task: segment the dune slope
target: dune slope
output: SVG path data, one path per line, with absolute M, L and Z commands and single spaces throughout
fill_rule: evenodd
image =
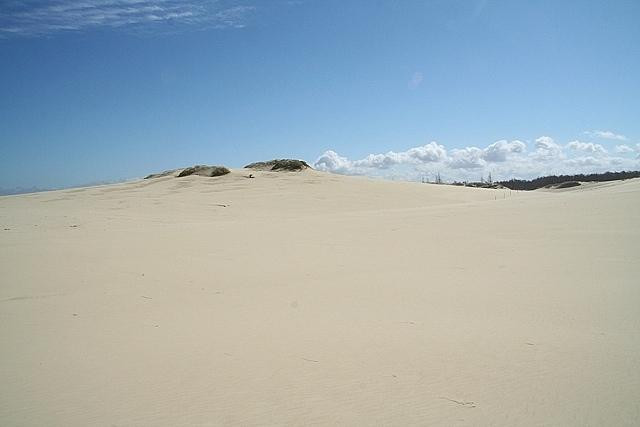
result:
M 165 177 L 122 184 L 0 198 L 0 425 L 256 425 L 260 424 L 631 425 L 640 424 L 640 220 L 640 179 L 554 192 L 516 192 L 381 181 L 325 174 L 310 170 L 299 173 L 268 172 L 236 170 L 222 177 Z

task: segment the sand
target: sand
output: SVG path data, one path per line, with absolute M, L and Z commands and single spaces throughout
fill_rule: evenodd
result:
M 0 198 L 0 424 L 4 426 L 205 425 L 630 425 L 640 425 L 640 179 L 556 191 L 521 192 L 381 181 L 314 172 L 286 173 L 235 170 L 223 177 L 165 177 L 114 185 Z

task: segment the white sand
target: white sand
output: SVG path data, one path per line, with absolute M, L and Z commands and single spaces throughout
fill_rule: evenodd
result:
M 222 177 L 161 178 L 117 185 L 0 198 L 0 424 L 53 426 L 277 424 L 406 425 L 640 425 L 640 180 L 633 180 L 552 192 L 515 192 L 368 180 L 307 171 L 302 173 L 252 172 L 257 179 L 244 179 L 245 170 Z

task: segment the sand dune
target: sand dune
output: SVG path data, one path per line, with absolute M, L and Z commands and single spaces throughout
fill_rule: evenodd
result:
M 517 192 L 382 181 L 325 174 L 310 170 L 298 173 L 269 172 L 236 170 L 222 177 L 163 177 L 130 183 L 0 198 L 0 424 L 61 426 L 118 425 L 262 425 L 266 424 L 383 425 L 639 425 L 640 421 L 640 180 L 574 187 L 560 191 Z

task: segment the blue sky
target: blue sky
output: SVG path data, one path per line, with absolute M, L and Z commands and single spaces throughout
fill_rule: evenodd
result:
M 328 171 L 411 179 L 440 172 L 445 179 L 476 179 L 490 171 L 496 177 L 531 177 L 542 174 L 640 169 L 640 108 L 640 1 L 497 1 L 485 0 L 395 1 L 315 1 L 39 0 L 2 2 L 0 14 L 0 187 L 57 187 L 137 177 L 160 170 L 201 163 L 241 166 L 252 161 L 278 157 L 301 157 Z

